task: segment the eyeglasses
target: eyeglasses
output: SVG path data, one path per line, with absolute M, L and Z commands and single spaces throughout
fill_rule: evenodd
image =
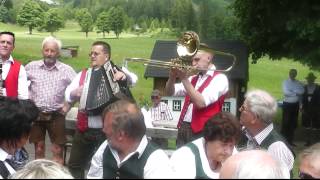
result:
M 312 175 L 299 171 L 299 178 L 302 179 L 317 179 L 312 176 Z
M 158 96 L 151 96 L 151 99 L 158 99 L 160 97 Z
M 93 57 L 92 56 L 96 57 L 100 55 L 101 54 L 96 52 L 92 52 L 88 54 L 89 57 Z

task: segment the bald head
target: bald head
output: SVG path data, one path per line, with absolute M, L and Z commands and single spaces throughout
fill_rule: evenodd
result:
M 290 178 L 290 174 L 288 169 L 272 157 L 268 152 L 261 150 L 249 150 L 247 151 L 243 151 L 230 157 L 224 162 L 220 172 L 220 179 L 277 179 L 281 179 L 285 178 L 286 179 Z

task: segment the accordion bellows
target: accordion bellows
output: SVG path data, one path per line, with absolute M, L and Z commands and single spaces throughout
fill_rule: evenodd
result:
M 115 67 L 111 61 L 107 61 L 104 65 L 98 69 L 89 68 L 86 77 L 82 94 L 80 101 L 80 107 L 79 105 L 80 110 L 84 110 L 90 115 L 100 115 L 105 107 L 119 99 L 133 99 L 133 98 L 126 81 L 114 81 L 113 74 L 113 68 Z

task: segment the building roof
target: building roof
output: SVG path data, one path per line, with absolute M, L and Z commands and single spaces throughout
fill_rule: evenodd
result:
M 248 51 L 246 45 L 240 41 L 209 41 L 205 42 L 208 46 L 216 51 L 221 51 L 232 54 L 236 56 L 237 60 L 234 66 L 231 71 L 225 73 L 229 79 L 242 80 L 248 81 Z M 170 61 L 170 60 L 178 57 L 176 50 L 176 41 L 169 41 L 157 40 L 155 45 L 150 59 L 159 60 L 166 62 Z M 165 68 L 161 68 L 147 65 L 144 76 L 145 78 L 152 77 L 168 78 L 169 69 Z M 214 59 L 214 64 L 217 69 L 224 69 L 228 67 L 231 62 L 232 58 L 226 56 L 216 55 Z

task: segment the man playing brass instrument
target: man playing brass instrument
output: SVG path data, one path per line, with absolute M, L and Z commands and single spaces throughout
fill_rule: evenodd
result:
M 88 164 L 94 152 L 105 139 L 105 136 L 102 131 L 103 122 L 102 121 L 101 114 L 96 115 L 83 113 L 79 110 L 77 118 L 77 129 L 73 139 L 71 152 L 69 162 L 69 169 L 72 175 L 76 178 L 84 178 L 84 171 Z M 108 43 L 101 41 L 97 41 L 92 44 L 91 51 L 89 54 L 91 68 L 81 71 L 76 77 L 68 87 L 65 94 L 66 99 L 69 103 L 73 103 L 87 97 L 82 97 L 87 95 L 82 92 L 86 90 L 84 89 L 90 81 L 88 81 L 91 77 L 85 74 L 93 73 L 102 67 L 107 63 L 110 62 L 111 50 L 110 46 Z M 131 85 L 135 84 L 137 80 L 137 76 L 125 69 L 114 68 L 113 77 L 115 81 L 126 81 Z
M 201 136 L 204 125 L 210 117 L 222 110 L 222 106 L 226 95 L 228 91 L 228 79 L 225 75 L 216 71 L 213 63 L 212 63 L 214 54 L 208 46 L 202 44 L 196 54 L 191 58 L 193 67 L 200 69 L 198 74 L 190 77 L 187 76 L 188 70 L 184 69 L 172 68 L 169 74 L 169 78 L 166 84 L 166 91 L 167 95 L 181 96 L 185 96 L 185 101 L 180 116 L 178 126 L 177 148 Z M 182 82 L 176 83 L 177 78 Z

